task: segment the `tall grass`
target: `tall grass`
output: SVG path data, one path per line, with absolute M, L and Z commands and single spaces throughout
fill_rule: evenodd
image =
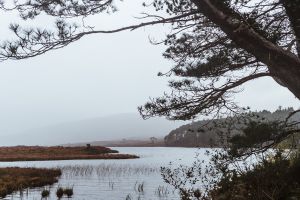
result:
M 98 194 L 101 198 L 106 196 L 104 195 L 109 195 L 109 191 L 115 195 L 121 195 L 120 199 L 134 200 L 157 199 L 164 200 L 173 199 L 172 190 L 163 185 L 161 186 L 162 183 L 153 184 L 151 177 L 159 176 L 159 168 L 143 165 L 138 165 L 122 163 L 105 163 L 97 165 L 69 165 L 60 167 L 62 174 L 62 180 L 59 184 L 63 184 L 64 186 L 57 185 L 51 189 L 51 198 L 56 195 L 57 199 L 65 199 L 74 196 L 73 192 L 78 190 L 77 197 L 75 193 L 75 198 L 82 198 L 80 197 L 85 191 L 85 187 L 91 186 L 94 188 L 88 188 L 86 196 L 89 200 L 89 194 L 92 196 Z M 38 191 L 34 190 L 30 193 L 30 197 L 24 198 L 25 199 L 32 200 L 32 195 L 39 196 L 36 200 L 40 200 L 42 191 L 40 188 Z M 65 187 L 65 184 L 72 184 L 76 182 L 76 187 Z M 150 177 L 151 181 L 148 181 Z M 100 193 L 104 191 L 106 193 Z M 100 185 L 93 185 L 98 184 Z
M 144 182 L 140 183 L 137 181 L 136 181 L 134 186 L 134 190 L 139 193 L 144 193 Z
M 105 177 L 122 177 L 127 176 L 146 175 L 150 175 L 154 173 L 158 173 L 159 172 L 159 168 L 152 167 L 146 166 L 137 166 L 126 164 L 103 164 L 96 166 L 84 165 L 64 166 L 60 168 L 63 172 L 63 176 L 66 178 L 78 177 L 87 176 L 97 176 L 98 178 Z
M 109 184 L 109 189 L 114 190 L 115 186 L 115 182 L 114 182 L 110 180 L 108 184 Z
M 46 185 L 50 185 L 58 181 L 58 177 L 61 175 L 61 171 L 58 169 L 45 169 L 29 168 L 25 168 L 12 167 L 8 168 L 0 168 L 0 197 L 4 197 L 9 194 L 19 191 L 20 193 L 20 197 L 23 197 L 23 190 L 30 187 L 41 187 Z
M 131 195 L 132 194 L 128 194 L 125 199 L 126 200 L 132 200 L 133 199 Z
M 159 185 L 155 192 L 156 195 L 161 198 L 162 197 L 167 197 L 168 196 L 170 192 L 168 188 L 169 187 L 163 186 L 160 185 L 160 187 Z

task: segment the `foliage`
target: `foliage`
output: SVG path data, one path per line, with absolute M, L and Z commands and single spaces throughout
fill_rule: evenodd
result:
M 241 149 L 242 145 L 247 148 L 254 144 L 253 148 L 264 146 L 268 143 L 272 146 L 271 140 L 278 140 L 276 143 L 288 137 L 292 139 L 294 138 L 294 142 L 298 141 L 296 136 L 285 136 L 297 131 L 296 123 L 292 125 L 292 121 L 296 122 L 300 120 L 300 115 L 294 115 L 292 119 L 289 120 L 288 125 L 285 121 L 286 117 L 291 113 L 294 112 L 293 108 L 281 109 L 271 112 L 266 110 L 253 112 L 245 112 L 242 114 L 224 118 L 194 121 L 173 130 L 165 137 L 165 142 L 167 146 L 204 147 L 223 147 L 229 139 L 232 144 L 231 149 L 236 145 L 240 145 L 235 147 Z M 237 142 L 234 142 L 235 139 Z
M 204 163 L 200 158 L 191 166 L 181 166 L 177 168 L 167 167 L 162 168 L 162 173 L 165 181 L 173 186 L 179 191 L 182 200 L 194 199 L 209 200 L 257 200 L 278 200 L 299 199 L 300 195 L 300 158 L 298 154 L 294 157 L 288 157 L 287 154 L 280 151 L 273 152 L 269 157 L 262 154 L 257 154 L 251 158 L 256 162 L 244 161 L 234 162 L 226 152 L 222 151 L 208 152 L 212 160 L 208 163 Z
M 300 157 L 293 158 L 293 160 L 286 158 L 279 151 L 275 156 L 270 159 L 264 159 L 257 164 L 254 165 L 252 169 L 240 172 L 241 171 L 233 170 L 229 174 L 224 174 L 218 183 L 212 191 L 211 190 L 210 196 L 214 199 L 225 200 L 229 199 L 236 200 L 240 200 L 244 199 L 251 200 L 263 200 L 272 199 L 276 200 L 293 199 L 298 199 L 300 196 Z
M 181 0 L 177 1 L 165 0 L 156 0 L 154 4 L 157 10 L 164 10 L 171 15 L 179 15 L 183 13 L 199 11 L 174 24 L 174 32 L 168 35 L 163 43 L 169 47 L 163 55 L 168 59 L 174 61 L 175 65 L 166 75 L 180 77 L 170 81 L 169 85 L 172 89 L 171 93 L 151 100 L 139 109 L 141 113 L 145 118 L 153 116 L 166 116 L 171 119 L 180 120 L 193 119 L 200 115 L 209 115 L 214 117 L 240 111 L 235 102 L 233 97 L 235 93 L 241 91 L 240 86 L 251 80 L 266 76 L 272 77 L 280 84 L 289 87 L 278 74 L 279 68 L 273 69 L 271 62 L 277 62 L 277 65 L 282 62 L 288 63 L 288 61 L 279 61 L 271 55 L 275 48 L 290 52 L 299 57 L 299 44 L 299 36 L 291 20 L 295 20 L 299 23 L 300 16 L 293 15 L 293 17 L 289 16 L 290 1 L 276 0 L 259 1 L 249 0 L 245 1 L 233 0 L 223 1 L 205 0 L 195 1 Z M 266 43 L 274 48 L 262 52 L 263 45 L 258 44 Z M 293 12 L 299 9 L 299 4 L 293 3 Z M 291 65 L 299 70 L 300 63 Z M 285 72 L 285 76 L 296 77 L 296 73 L 288 75 Z M 293 85 L 295 86 L 299 84 L 294 78 Z M 292 91 L 298 98 L 297 93 Z
M 293 117 L 289 113 L 284 119 L 278 120 L 270 120 L 251 112 L 222 120 L 223 123 L 218 123 L 214 126 L 214 130 L 221 130 L 225 139 L 223 148 L 208 152 L 210 159 L 209 163 L 204 162 L 199 156 L 192 166 L 180 166 L 177 168 L 168 167 L 161 170 L 164 180 L 178 190 L 183 200 L 188 199 L 215 200 L 247 200 L 266 200 L 270 199 L 279 200 L 298 199 L 300 196 L 300 176 L 299 172 L 300 166 L 299 146 L 295 146 L 295 142 L 290 140 L 299 137 L 299 121 L 294 121 L 299 117 Z M 241 130 L 233 134 L 232 131 L 238 129 Z
M 85 0 L 81 1 L 67 0 L 30 0 L 26 1 L 14 0 L 14 7 L 7 8 L 5 3 L 0 2 L 0 8 L 6 12 L 17 11 L 23 20 L 32 20 L 43 14 L 57 20 L 52 29 L 47 27 L 39 28 L 24 28 L 17 24 L 12 24 L 10 28 L 15 36 L 15 40 L 5 41 L 1 44 L 0 53 L 0 60 L 13 59 L 22 59 L 37 56 L 51 50 L 62 48 L 88 35 L 104 33 L 113 33 L 158 24 L 171 24 L 171 32 L 161 43 L 168 47 L 164 54 L 165 58 L 174 61 L 174 66 L 166 73 L 162 73 L 158 75 L 175 76 L 175 80 L 169 82 L 172 92 L 161 97 L 155 98 L 139 108 L 141 115 L 145 118 L 156 116 L 165 116 L 170 119 L 177 120 L 186 120 L 193 119 L 200 115 L 212 116 L 216 118 L 244 112 L 234 101 L 234 94 L 241 91 L 241 85 L 249 81 L 263 77 L 271 77 L 279 84 L 288 88 L 300 100 L 300 5 L 299 0 L 155 0 L 151 4 L 144 3 L 144 6 L 151 6 L 157 11 L 164 11 L 167 16 L 145 13 L 142 19 L 151 19 L 151 21 L 144 21 L 139 24 L 120 28 L 113 30 L 98 30 L 84 23 L 86 17 L 106 12 L 116 12 L 116 7 L 113 0 Z M 179 189 L 183 200 L 192 195 L 196 198 L 218 195 L 222 188 L 227 188 L 230 192 L 223 195 L 234 195 L 237 190 L 240 200 L 246 192 L 253 192 L 257 199 L 271 198 L 276 199 L 283 199 L 280 195 L 285 194 L 289 197 L 292 190 L 296 188 L 298 183 L 291 174 L 297 167 L 298 160 L 292 163 L 278 154 L 272 161 L 261 162 L 257 167 L 243 171 L 232 170 L 230 165 L 259 153 L 267 152 L 269 148 L 274 148 L 288 138 L 299 132 L 298 128 L 299 122 L 290 120 L 299 110 L 290 113 L 286 120 L 269 122 L 253 120 L 242 114 L 241 123 L 228 123 L 232 125 L 237 124 L 244 134 L 228 138 L 228 149 L 213 158 L 215 169 L 206 173 L 220 180 L 207 185 L 207 193 L 196 190 L 187 190 L 180 186 L 198 176 L 191 176 L 190 170 L 185 169 L 187 181 L 182 182 L 178 180 L 174 182 L 165 177 L 172 184 Z M 259 191 L 249 187 L 248 183 L 258 183 L 252 178 L 260 178 Z M 82 25 L 72 24 L 70 19 L 76 19 L 82 17 Z M 232 126 L 226 126 L 220 131 L 230 133 Z M 236 118 L 228 117 L 228 121 L 236 121 Z M 275 177 L 270 177 L 270 172 L 277 173 Z M 268 191 L 274 186 L 277 191 Z M 268 177 L 274 182 L 267 182 Z M 285 179 L 290 185 L 283 183 Z M 227 185 L 222 185 L 224 181 Z
M 235 157 L 243 155 L 248 152 L 250 155 L 249 150 L 252 154 L 253 151 L 266 151 L 271 148 L 278 147 L 279 144 L 284 141 L 289 137 L 291 137 L 299 132 L 298 126 L 288 126 L 287 124 L 280 121 L 273 121 L 269 122 L 261 121 L 254 121 L 250 120 L 246 128 L 242 129 L 243 134 L 234 135 L 229 139 L 230 147 L 230 151 L 229 149 L 230 154 L 234 155 Z M 285 148 L 293 148 L 291 145 Z
M 133 25 L 112 30 L 101 30 L 90 24 L 85 24 L 86 18 L 103 13 L 113 13 L 117 11 L 117 1 L 107 0 L 100 0 L 96 1 L 88 0 L 81 1 L 67 0 L 50 1 L 32 0 L 28 1 L 16 0 L 13 7 L 9 7 L 6 3 L 2 3 L 0 7 L 4 12 L 18 12 L 22 20 L 33 21 L 41 15 L 45 15 L 55 20 L 53 27 L 41 27 L 25 28 L 18 24 L 11 24 L 10 28 L 16 37 L 12 40 L 2 42 L 0 50 L 0 60 L 13 59 L 22 59 L 37 56 L 51 50 L 62 48 L 86 36 L 93 34 L 104 34 L 136 29 L 141 27 L 158 24 L 169 24 L 171 28 L 170 34 L 159 43 L 168 47 L 163 56 L 175 62 L 173 67 L 167 72 L 159 75 L 175 76 L 176 80 L 171 80 L 169 84 L 173 91 L 161 97 L 152 99 L 138 109 L 144 118 L 155 116 L 165 116 L 171 119 L 179 119 L 183 120 L 192 119 L 200 115 L 220 115 L 239 110 L 232 96 L 241 90 L 240 86 L 247 82 L 257 78 L 269 76 L 290 90 L 296 97 L 300 99 L 300 61 L 299 57 L 300 51 L 300 5 L 298 1 L 280 0 L 226 0 L 222 1 L 212 0 L 154 0 L 142 4 L 146 7 L 152 7 L 158 14 L 148 13 L 143 13 L 141 19 L 145 19 L 139 24 Z M 158 13 L 164 13 L 161 17 Z

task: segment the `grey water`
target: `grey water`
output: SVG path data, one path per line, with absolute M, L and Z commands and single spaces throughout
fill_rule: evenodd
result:
M 140 156 L 140 159 L 113 160 L 76 160 L 54 161 L 37 161 L 15 162 L 4 162 L 0 163 L 0 167 L 12 166 L 25 167 L 58 168 L 62 169 L 62 175 L 57 183 L 51 186 L 45 187 L 50 190 L 50 196 L 46 199 L 51 200 L 56 200 L 56 190 L 59 186 L 64 187 L 73 187 L 74 193 L 71 199 L 76 200 L 166 200 L 179 200 L 178 192 L 171 186 L 165 183 L 160 172 L 160 167 L 169 166 L 170 162 L 175 166 L 180 164 L 189 165 L 194 161 L 196 156 L 204 160 L 209 160 L 205 153 L 206 149 L 188 148 L 152 147 L 119 147 L 115 149 L 122 153 L 134 154 Z M 18 192 L 8 196 L 4 199 L 11 200 L 23 199 L 26 200 L 40 200 L 42 188 L 35 188 L 26 190 L 22 193 Z

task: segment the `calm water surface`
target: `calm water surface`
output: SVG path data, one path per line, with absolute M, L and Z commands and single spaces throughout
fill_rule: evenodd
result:
M 196 153 L 205 160 L 209 159 L 204 154 L 207 149 L 184 148 L 148 147 L 120 147 L 112 149 L 118 150 L 122 153 L 136 154 L 141 157 L 139 159 L 119 160 L 78 160 L 56 161 L 41 161 L 19 162 L 4 162 L 0 163 L 1 167 L 9 166 L 32 167 L 44 167 L 48 168 L 57 167 L 62 169 L 63 174 L 57 183 L 50 187 L 50 196 L 47 200 L 57 200 L 55 193 L 58 186 L 67 187 L 73 187 L 74 191 L 73 200 L 152 200 L 179 200 L 178 194 L 174 191 L 172 187 L 166 184 L 162 179 L 160 173 L 160 167 L 166 166 L 171 162 L 175 163 L 172 165 L 183 164 L 190 165 L 195 159 Z M 23 195 L 16 193 L 5 198 L 8 199 L 41 200 L 41 188 L 36 188 L 23 192 Z

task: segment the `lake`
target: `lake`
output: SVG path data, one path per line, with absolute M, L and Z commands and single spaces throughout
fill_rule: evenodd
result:
M 117 160 L 77 160 L 55 161 L 5 162 L 0 163 L 1 167 L 13 166 L 26 167 L 41 167 L 49 168 L 56 167 L 61 168 L 63 173 L 58 182 L 50 187 L 50 195 L 49 200 L 56 200 L 56 190 L 59 186 L 66 187 L 73 187 L 74 191 L 73 200 L 134 200 L 138 199 L 143 200 L 180 200 L 176 191 L 162 180 L 160 172 L 160 167 L 169 165 L 173 161 L 173 165 L 184 164 L 188 165 L 195 161 L 196 153 L 205 160 L 209 160 L 205 153 L 206 149 L 188 148 L 151 147 L 116 147 L 115 149 L 122 153 L 134 154 L 140 156 L 140 159 Z M 36 188 L 25 191 L 21 194 L 18 192 L 5 198 L 13 200 L 17 199 L 32 200 L 40 200 L 42 188 Z

